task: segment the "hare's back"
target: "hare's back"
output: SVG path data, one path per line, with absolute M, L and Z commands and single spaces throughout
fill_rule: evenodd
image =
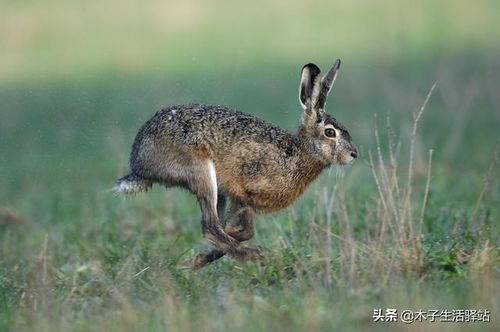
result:
M 195 104 L 181 105 L 171 106 L 156 113 L 141 129 L 138 136 L 147 136 L 172 143 L 179 142 L 187 146 L 206 145 L 219 149 L 236 144 L 242 144 L 246 142 L 259 143 L 279 143 L 286 139 L 290 134 L 284 130 L 254 116 L 217 105 Z
M 186 169 L 191 165 L 200 161 L 210 159 L 215 163 L 217 170 L 224 173 L 223 178 L 230 177 L 236 177 L 238 172 L 243 173 L 253 172 L 254 166 L 247 171 L 247 165 L 259 164 L 259 169 L 267 169 L 276 171 L 285 172 L 290 159 L 296 158 L 299 148 L 295 136 L 280 128 L 253 116 L 218 105 L 193 104 L 172 106 L 158 112 L 141 127 L 134 142 L 130 160 L 131 167 L 134 173 L 150 178 L 155 178 L 170 167 Z

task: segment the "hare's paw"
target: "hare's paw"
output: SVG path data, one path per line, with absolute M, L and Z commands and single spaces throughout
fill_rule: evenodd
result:
M 246 245 L 240 245 L 237 249 L 233 255 L 237 260 L 243 262 L 253 260 L 260 260 L 264 258 L 264 257 L 260 248 Z
M 201 252 L 194 259 L 192 265 L 192 269 L 195 270 L 199 269 L 203 267 L 224 256 L 226 254 L 225 253 L 217 249 L 212 249 Z

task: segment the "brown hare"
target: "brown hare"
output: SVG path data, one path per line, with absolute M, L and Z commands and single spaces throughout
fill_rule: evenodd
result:
M 334 118 L 325 113 L 326 99 L 334 83 L 341 61 L 336 60 L 334 65 L 322 79 L 318 66 L 309 63 L 302 68 L 299 97 L 303 110 L 301 122 L 295 135 L 253 116 L 221 106 L 200 104 L 172 106 L 159 111 L 141 127 L 134 141 L 130 158 L 131 173 L 118 180 L 116 190 L 123 193 L 134 193 L 148 189 L 154 182 L 167 187 L 179 186 L 187 189 L 196 195 L 202 212 L 202 233 L 216 247 L 197 255 L 193 263 L 195 268 L 201 267 L 227 254 L 241 261 L 261 258 L 261 251 L 257 248 L 241 243 L 254 236 L 253 214 L 273 212 L 289 206 L 325 168 L 333 164 L 347 164 L 357 157 L 357 151 L 346 128 Z M 230 200 L 230 208 L 226 213 L 226 197 Z

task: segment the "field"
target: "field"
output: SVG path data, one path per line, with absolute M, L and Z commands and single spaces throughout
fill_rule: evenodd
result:
M 239 4 L 229 1 L 134 1 L 123 3 L 110 0 L 77 3 L 59 0 L 41 1 L 1 1 L 0 6 L 0 317 L 0 331 L 115 331 L 324 330 L 357 331 L 364 330 L 461 331 L 499 330 L 500 230 L 499 142 L 500 114 L 500 5 L 495 1 L 428 1 L 282 1 Z M 247 112 L 294 131 L 302 113 L 297 97 L 300 69 L 307 62 L 315 62 L 325 71 L 338 56 L 344 61 L 326 110 L 346 125 L 362 153 L 352 165 L 328 169 L 293 206 L 280 212 L 255 218 L 256 234 L 250 243 L 268 248 L 263 262 L 238 263 L 227 256 L 199 271 L 190 270 L 189 261 L 209 244 L 201 237 L 200 212 L 194 196 L 184 191 L 155 187 L 150 192 L 124 198 L 107 191 L 128 171 L 128 155 L 138 127 L 163 106 L 197 102 L 221 104 Z M 374 322 L 374 309 L 391 310 L 489 310 L 490 322 L 438 322 L 395 322 Z

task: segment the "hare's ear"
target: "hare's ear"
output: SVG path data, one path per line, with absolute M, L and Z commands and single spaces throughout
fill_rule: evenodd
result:
M 325 76 L 321 79 L 321 86 L 318 97 L 317 101 L 317 105 L 318 109 L 324 110 L 326 103 L 327 98 L 331 90 L 336 78 L 341 63 L 340 59 L 337 59 L 332 67 Z
M 316 100 L 319 93 L 320 87 L 320 79 L 319 75 L 321 70 L 314 64 L 310 63 L 304 66 L 302 70 L 301 77 L 299 95 L 299 99 L 302 106 L 304 110 L 312 108 L 316 104 Z

